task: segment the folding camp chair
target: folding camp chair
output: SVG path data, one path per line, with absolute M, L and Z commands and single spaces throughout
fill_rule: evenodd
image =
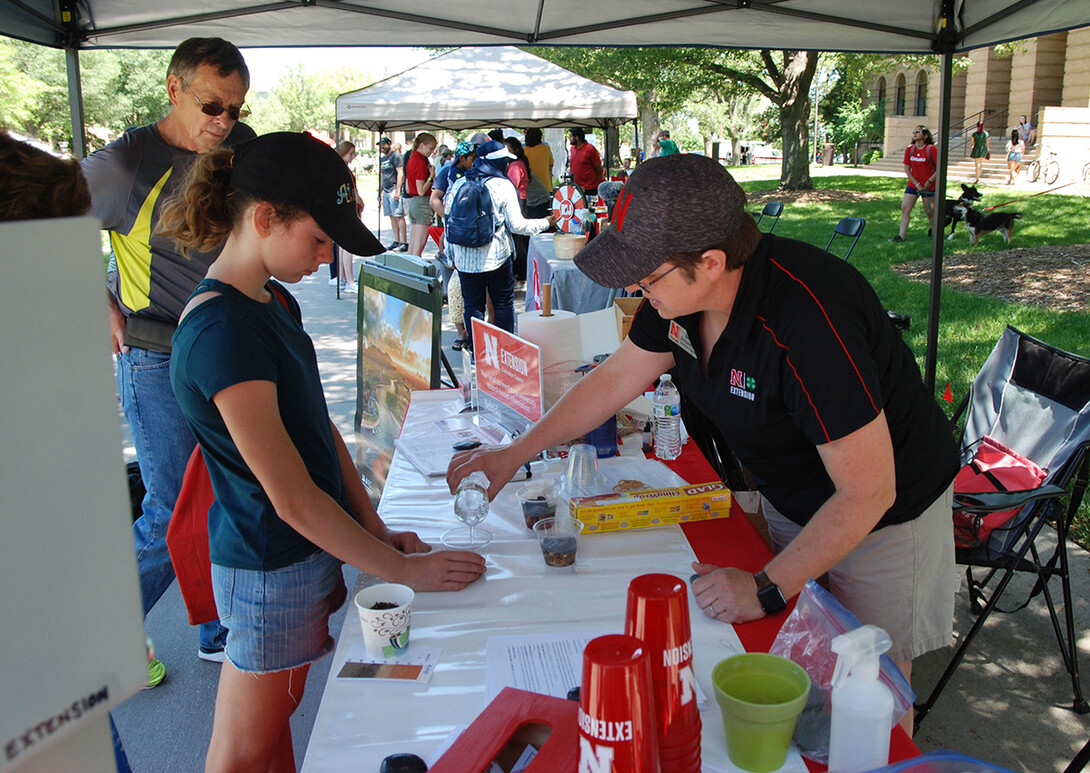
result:
M 599 183 L 598 194 L 607 207 L 607 217 L 611 220 L 614 207 L 624 183 L 615 181 L 609 181 Z
M 832 244 L 838 235 L 852 239 L 850 246 L 842 259 L 848 261 L 849 257 L 860 237 L 865 227 L 865 220 L 861 218 L 845 217 L 838 222 L 825 248 L 826 251 L 831 251 Z
M 756 220 L 759 226 L 765 216 L 772 218 L 771 224 L 766 233 L 771 233 L 774 229 L 783 210 L 783 202 L 771 201 L 765 204 L 761 212 L 756 214 Z
M 1013 612 L 1025 607 L 1037 594 L 1043 596 L 1073 689 L 1073 709 L 1081 715 L 1090 711 L 1080 684 L 1067 551 L 1067 534 L 1087 486 L 1090 457 L 1090 359 L 1064 352 L 1008 326 L 974 381 L 969 395 L 957 412 L 956 422 L 968 407 L 962 438 L 962 463 L 970 462 L 986 435 L 1042 468 L 1047 473 L 1040 488 L 1023 491 L 1001 491 L 971 495 L 955 491 L 955 510 L 975 515 L 1018 508 L 1014 518 L 982 539 L 976 547 L 956 549 L 957 563 L 966 566 L 971 610 L 977 616 L 927 700 L 916 705 L 917 728 L 933 706 L 992 611 Z M 1036 579 L 1026 600 L 1014 609 L 998 607 L 1002 596 L 1016 572 L 1027 572 Z M 1037 545 L 1037 538 L 1048 523 L 1056 527 L 1056 548 Z M 1062 622 L 1049 586 L 1056 577 L 1062 590 L 1063 618 Z M 973 577 L 973 568 L 985 571 L 981 579 Z

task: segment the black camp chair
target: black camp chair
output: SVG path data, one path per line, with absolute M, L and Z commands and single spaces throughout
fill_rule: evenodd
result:
M 842 259 L 848 261 L 849 257 L 860 237 L 865 227 L 865 222 L 864 218 L 845 217 L 838 222 L 826 246 L 825 250 L 830 252 L 834 241 L 839 236 L 844 236 L 852 240 L 847 252 L 843 255 Z
M 915 706 L 917 728 L 937 700 L 992 611 L 1013 612 L 1025 607 L 1038 594 L 1044 599 L 1073 689 L 1073 709 L 1081 715 L 1090 712 L 1080 684 L 1066 543 L 1069 527 L 1087 489 L 1090 445 L 1090 359 L 1064 352 L 1008 326 L 974 381 L 969 396 L 958 410 L 955 420 L 966 414 L 962 439 L 963 463 L 968 463 L 985 434 L 1041 466 L 1048 474 L 1040 488 L 1027 491 L 967 495 L 955 493 L 955 509 L 967 513 L 999 512 L 1023 505 L 1012 521 L 992 532 L 980 547 L 956 550 L 957 563 L 966 566 L 970 606 L 976 618 L 928 698 Z M 999 607 L 1003 594 L 1016 572 L 1026 572 L 1037 578 L 1025 602 L 1013 609 Z M 1043 527 L 1054 524 L 1057 544 L 1052 550 L 1036 544 Z M 1049 587 L 1053 578 L 1059 581 L 1062 597 L 1062 621 Z M 974 577 L 973 569 L 983 570 L 983 577 Z
M 765 233 L 771 233 L 774 229 L 783 210 L 783 202 L 771 201 L 765 204 L 761 212 L 755 214 L 756 222 L 760 225 L 766 216 L 772 218 L 771 225 Z

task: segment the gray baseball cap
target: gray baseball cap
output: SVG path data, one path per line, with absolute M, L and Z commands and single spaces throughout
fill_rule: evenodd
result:
M 628 286 L 649 275 L 676 253 L 704 250 L 720 245 L 736 233 L 742 222 L 746 197 L 741 187 L 718 161 L 696 154 L 677 154 L 650 159 L 638 165 L 628 178 L 614 205 L 611 224 L 575 255 L 575 263 L 582 272 L 599 285 L 612 288 Z

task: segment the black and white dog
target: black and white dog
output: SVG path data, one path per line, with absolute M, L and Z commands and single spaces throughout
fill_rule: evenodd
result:
M 972 208 L 959 204 L 954 208 L 961 211 L 961 216 L 965 221 L 971 244 L 976 246 L 979 235 L 994 231 L 1000 231 L 1006 243 L 1010 244 L 1012 237 L 1014 220 L 1023 218 L 1020 213 L 1012 212 L 998 212 L 982 213 Z
M 950 226 L 950 233 L 946 239 L 953 240 L 957 222 L 965 219 L 958 210 L 959 206 L 971 209 L 974 205 L 982 200 L 982 196 L 974 185 L 961 184 L 962 193 L 958 200 L 945 199 L 945 215 L 944 226 Z M 932 232 L 929 228 L 928 235 Z

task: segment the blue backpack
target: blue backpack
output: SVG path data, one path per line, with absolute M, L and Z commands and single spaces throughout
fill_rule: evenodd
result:
M 492 241 L 495 233 L 495 218 L 492 199 L 483 177 L 466 175 L 461 181 L 447 210 L 444 223 L 446 240 L 452 244 L 468 247 L 481 247 Z

